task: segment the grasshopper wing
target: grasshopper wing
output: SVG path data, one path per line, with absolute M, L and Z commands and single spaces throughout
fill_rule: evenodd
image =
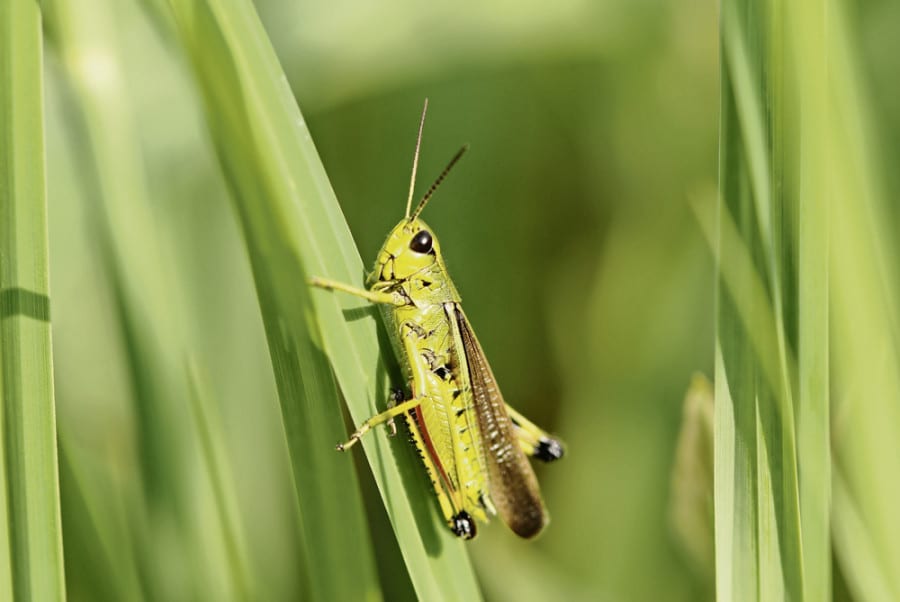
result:
M 503 399 L 485 355 L 462 309 L 457 305 L 456 314 L 469 370 L 474 404 L 480 430 L 485 459 L 488 469 L 490 497 L 502 520 L 518 535 L 524 538 L 534 537 L 542 530 L 549 520 L 542 502 L 536 477 L 526 456 L 520 449 Z

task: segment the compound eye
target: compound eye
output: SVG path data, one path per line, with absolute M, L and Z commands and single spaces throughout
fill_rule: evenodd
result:
M 433 240 L 431 234 L 426 230 L 421 230 L 413 237 L 409 245 L 410 249 L 418 253 L 428 254 L 432 251 Z

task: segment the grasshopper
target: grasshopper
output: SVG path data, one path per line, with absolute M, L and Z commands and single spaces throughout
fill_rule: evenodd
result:
M 399 389 L 392 391 L 390 409 L 366 420 L 338 450 L 347 450 L 376 425 L 387 423 L 395 434 L 394 418 L 403 415 L 436 494 L 443 517 L 452 532 L 463 539 L 475 538 L 477 520 L 487 523 L 489 515 L 498 514 L 511 530 L 525 539 L 538 535 L 549 521 L 528 456 L 547 462 L 563 457 L 563 445 L 505 403 L 488 362 L 461 305 L 461 300 L 445 266 L 439 243 L 431 230 L 419 217 L 430 198 L 468 147 L 461 148 L 411 212 L 421 140 L 427 106 L 426 100 L 420 121 L 405 217 L 392 229 L 380 251 L 363 289 L 321 278 L 312 278 L 311 285 L 352 294 L 378 305 L 408 386 L 409 396 Z

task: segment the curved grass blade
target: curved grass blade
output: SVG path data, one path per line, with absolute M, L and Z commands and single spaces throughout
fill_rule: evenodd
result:
M 320 581 L 318 590 L 344 592 L 354 582 L 354 596 L 325 596 L 331 599 L 359 599 L 365 591 L 374 596 L 375 586 L 370 552 L 348 459 L 334 453 L 333 445 L 345 435 L 331 374 L 333 369 L 355 423 L 360 423 L 384 404 L 387 385 L 386 372 L 378 344 L 374 311 L 356 301 L 323 292 L 311 293 L 304 278 L 313 274 L 362 285 L 363 267 L 309 133 L 268 40 L 249 1 L 171 0 L 182 40 L 190 56 L 204 101 L 209 128 L 232 193 L 249 251 L 276 376 L 302 509 L 307 545 L 318 546 L 311 556 L 311 575 Z M 480 595 L 465 550 L 442 525 L 413 452 L 377 431 L 363 443 L 415 589 L 421 599 L 478 599 Z M 344 571 L 353 571 L 353 580 Z
M 0 4 L 0 598 L 7 600 L 65 600 L 49 307 L 48 245 L 43 112 L 43 64 L 41 15 L 37 0 L 8 0 Z

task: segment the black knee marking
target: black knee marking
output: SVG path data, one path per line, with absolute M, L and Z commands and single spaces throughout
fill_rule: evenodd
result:
M 544 462 L 552 462 L 564 457 L 565 451 L 561 443 L 554 439 L 544 439 L 542 438 L 536 448 L 535 447 L 534 457 Z
M 473 539 L 477 533 L 475 522 L 467 512 L 461 511 L 452 518 L 453 523 L 451 527 L 454 534 L 464 539 Z

